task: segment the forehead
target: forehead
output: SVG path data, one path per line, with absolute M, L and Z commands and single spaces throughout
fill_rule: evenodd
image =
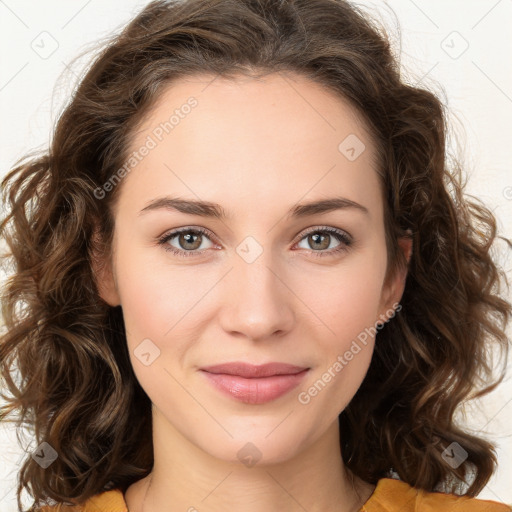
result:
M 123 184 L 138 196 L 155 196 L 164 192 L 191 197 L 195 196 L 220 202 L 243 198 L 264 201 L 279 199 L 291 204 L 305 197 L 340 194 L 359 202 L 366 196 L 368 202 L 378 206 L 380 200 L 379 183 L 375 167 L 375 149 L 364 122 L 352 106 L 333 92 L 306 78 L 292 73 L 276 73 L 260 78 L 241 76 L 234 79 L 208 75 L 197 75 L 178 80 L 165 87 L 132 136 L 129 152 L 136 152 L 151 140 L 151 149 L 135 166 Z
M 186 130 L 186 125 L 190 125 L 189 134 L 201 124 L 216 122 L 216 133 L 236 121 L 237 133 L 250 133 L 254 131 L 264 134 L 271 133 L 273 141 L 282 142 L 283 136 L 287 139 L 294 135 L 298 142 L 305 135 L 310 142 L 331 132 L 335 139 L 350 129 L 367 139 L 366 124 L 353 106 L 341 96 L 304 76 L 289 72 L 280 72 L 257 78 L 239 75 L 232 78 L 208 75 L 195 75 L 181 78 L 168 84 L 161 89 L 155 102 L 146 114 L 132 140 L 135 144 L 149 129 L 155 129 L 159 123 L 171 122 L 164 134 Z M 292 133 L 280 134 L 279 127 L 297 127 Z M 307 124 L 307 128 L 302 129 L 298 123 Z M 314 133 L 308 128 L 316 128 Z M 194 107 L 188 107 L 193 101 Z M 181 122 L 189 118 L 187 123 Z

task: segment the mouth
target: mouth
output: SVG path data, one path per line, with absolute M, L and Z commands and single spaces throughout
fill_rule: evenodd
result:
M 201 368 L 201 370 L 206 371 L 212 374 L 223 374 L 243 377 L 246 378 L 257 378 L 284 375 L 293 375 L 308 369 L 310 368 L 284 363 L 275 362 L 259 365 L 255 365 L 248 363 L 239 361 L 237 362 L 230 362 Z
M 246 404 L 263 404 L 274 400 L 286 394 L 299 385 L 305 376 L 309 372 L 310 368 L 280 363 L 273 363 L 262 365 L 253 365 L 238 362 L 201 368 L 201 372 L 213 386 L 216 390 Z

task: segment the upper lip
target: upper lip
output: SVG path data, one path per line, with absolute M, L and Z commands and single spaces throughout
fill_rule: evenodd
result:
M 283 363 L 275 362 L 259 365 L 255 365 L 239 361 L 240 362 L 232 362 L 209 366 L 200 368 L 202 370 L 210 373 L 235 375 L 247 378 L 252 378 L 265 377 L 277 375 L 285 375 L 296 374 L 309 368 Z

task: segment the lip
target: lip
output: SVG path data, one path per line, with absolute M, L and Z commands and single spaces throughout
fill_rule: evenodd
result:
M 309 368 L 305 367 L 302 367 L 285 363 L 273 362 L 260 365 L 255 365 L 239 361 L 236 362 L 230 362 L 201 368 L 201 370 L 214 374 L 222 374 L 233 375 L 248 378 L 268 377 L 278 375 L 285 375 L 296 374 Z
M 269 402 L 289 392 L 294 388 L 298 386 L 310 369 L 282 363 L 271 363 L 263 365 L 254 365 L 238 362 L 201 368 L 201 372 L 216 389 L 239 401 L 249 404 L 261 404 Z

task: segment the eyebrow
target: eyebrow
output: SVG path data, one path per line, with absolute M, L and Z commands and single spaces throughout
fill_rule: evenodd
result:
M 162 209 L 181 212 L 182 213 L 206 217 L 216 218 L 221 220 L 225 219 L 232 218 L 228 213 L 221 205 L 212 202 L 178 198 L 166 196 L 158 198 L 152 200 L 139 212 L 139 216 L 151 211 Z M 341 209 L 352 209 L 368 214 L 369 212 L 366 207 L 358 203 L 343 197 L 335 197 L 305 203 L 294 206 L 287 213 L 287 217 L 300 218 L 329 212 Z

